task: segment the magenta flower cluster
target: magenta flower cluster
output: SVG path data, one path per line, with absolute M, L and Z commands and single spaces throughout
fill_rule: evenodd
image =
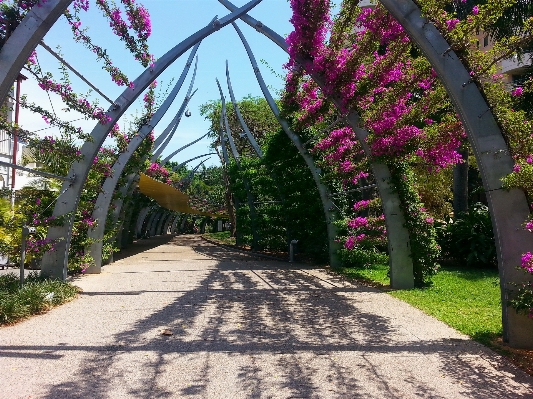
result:
M 157 163 L 152 163 L 145 172 L 146 175 L 160 181 L 170 184 L 171 182 L 169 178 L 170 172 L 165 168 L 161 166 Z

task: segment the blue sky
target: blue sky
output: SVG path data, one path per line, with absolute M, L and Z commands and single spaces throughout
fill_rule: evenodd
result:
M 198 109 L 201 104 L 221 98 L 214 78 L 220 79 L 227 100 L 229 100 L 225 77 L 225 61 L 229 61 L 233 89 L 237 100 L 247 95 L 262 96 L 246 53 L 234 29 L 228 26 L 215 33 L 203 41 L 198 51 L 198 69 L 194 88 L 198 89 L 189 106 L 193 116 L 183 118 L 172 141 L 164 152 L 163 156 L 206 133 L 209 124 L 200 116 Z M 206 25 L 216 15 L 222 17 L 229 12 L 216 0 L 144 0 L 144 4 L 150 13 L 152 22 L 152 34 L 149 40 L 150 50 L 158 58 L 184 39 Z M 63 16 L 54 26 L 44 39 L 45 43 L 54 49 L 59 46 L 64 58 L 111 99 L 117 98 L 123 89 L 112 82 L 109 76 L 91 53 L 80 44 L 75 43 Z M 114 34 L 92 0 L 89 12 L 82 15 L 83 27 L 89 27 L 89 33 L 94 43 L 106 48 L 114 63 L 133 81 L 143 70 Z M 283 65 L 287 60 L 287 55 L 265 37 L 243 23 L 238 22 L 249 42 L 257 60 L 265 60 L 269 67 L 260 64 L 262 74 L 273 93 L 283 87 L 283 80 L 275 74 L 284 74 Z M 291 10 L 287 0 L 264 0 L 249 14 L 285 37 L 292 29 L 290 22 Z M 49 110 L 53 108 L 58 115 L 66 120 L 73 120 L 81 117 L 73 112 L 65 112 L 63 103 L 53 94 L 48 95 L 36 86 L 34 80 L 30 78 L 22 84 L 22 93 L 28 95 L 28 99 L 37 103 Z M 58 134 L 38 116 L 25 111 L 21 113 L 20 122 L 23 127 L 43 135 Z M 192 69 L 172 106 L 155 130 L 157 135 L 166 127 L 181 105 L 192 75 Z M 185 64 L 188 54 L 186 53 L 158 79 L 159 87 L 166 88 L 172 78 L 178 78 Z M 178 154 L 173 160 L 181 162 L 197 155 L 207 153 L 209 142 L 205 139 Z M 43 70 L 52 72 L 59 79 L 58 67 L 59 63 L 42 48 L 37 47 L 38 59 Z M 90 88 L 71 74 L 72 86 L 77 93 L 86 93 Z M 121 126 L 125 124 L 129 115 L 135 114 L 135 109 L 142 109 L 138 102 L 122 117 Z M 82 120 L 74 123 L 90 132 L 95 122 Z M 240 6 L 246 4 L 247 0 L 233 0 L 234 5 Z M 206 164 L 219 164 L 215 155 Z M 99 99 L 101 106 L 107 109 L 108 105 L 105 100 Z M 94 93 L 90 98 L 97 99 L 98 95 Z

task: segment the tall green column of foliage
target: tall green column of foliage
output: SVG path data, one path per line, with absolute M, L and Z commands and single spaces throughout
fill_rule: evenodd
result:
M 251 223 L 244 184 L 244 177 L 249 181 L 255 199 L 258 218 L 258 235 L 261 239 L 259 245 L 267 250 L 278 251 L 287 251 L 289 242 L 294 239 L 298 240 L 298 250 L 314 259 L 324 261 L 327 257 L 327 236 L 326 225 L 319 195 L 310 171 L 296 149 L 283 131 L 279 130 L 265 136 L 264 144 L 264 157 L 260 159 L 252 156 L 242 158 L 240 168 L 233 162 L 229 170 L 233 192 L 239 198 L 242 205 L 237 214 L 237 221 L 244 243 L 250 244 L 252 239 Z

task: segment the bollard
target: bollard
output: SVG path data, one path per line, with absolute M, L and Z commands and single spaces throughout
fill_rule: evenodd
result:
M 33 234 L 36 233 L 36 228 L 34 227 L 23 226 L 22 229 L 21 253 L 20 266 L 20 286 L 22 289 L 24 282 L 24 268 L 26 249 L 26 239 L 29 234 Z
M 289 255 L 289 262 L 292 263 L 294 262 L 294 254 L 295 246 L 298 242 L 298 240 L 293 240 L 290 242 Z

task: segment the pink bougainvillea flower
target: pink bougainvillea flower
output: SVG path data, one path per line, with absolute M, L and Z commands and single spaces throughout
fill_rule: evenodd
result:
M 521 87 L 517 87 L 512 91 L 512 95 L 516 97 L 521 96 L 523 93 L 523 88 Z

